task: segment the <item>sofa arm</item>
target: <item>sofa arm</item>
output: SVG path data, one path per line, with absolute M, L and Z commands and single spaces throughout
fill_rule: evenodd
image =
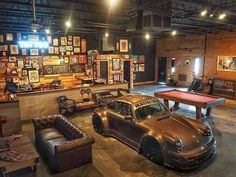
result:
M 43 129 L 49 128 L 54 126 L 54 123 L 56 119 L 58 116 L 56 115 L 54 116 L 52 116 L 40 118 L 35 118 L 31 121 L 33 121 L 33 123 L 35 131 Z
M 57 146 L 55 146 L 55 152 L 56 154 L 59 153 L 65 152 L 73 150 L 78 149 L 85 147 L 89 145 L 92 145 L 95 141 L 93 137 L 89 136 L 85 137 L 87 138 L 82 138 L 69 141 L 67 143 Z

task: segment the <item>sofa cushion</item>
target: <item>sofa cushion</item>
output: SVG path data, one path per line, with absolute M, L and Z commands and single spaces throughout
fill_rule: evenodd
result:
M 51 153 L 53 155 L 55 155 L 55 147 L 63 144 L 67 142 L 68 142 L 66 138 L 62 137 L 63 138 L 53 139 L 45 142 L 45 144 L 50 154 Z
M 40 131 L 39 132 L 40 137 L 44 140 L 42 141 L 47 141 L 49 140 L 56 139 L 64 137 L 62 133 L 55 128 L 46 128 L 48 129 L 44 129 Z

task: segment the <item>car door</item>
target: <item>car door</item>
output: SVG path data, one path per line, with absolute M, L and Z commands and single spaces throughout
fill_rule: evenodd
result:
M 146 131 L 146 129 L 138 124 L 137 125 L 136 121 L 133 116 L 130 104 L 125 102 L 117 102 L 116 106 L 116 110 L 118 114 L 115 118 L 114 120 L 116 129 L 121 135 L 124 138 L 135 143 L 135 144 L 139 144 L 140 141 L 142 136 L 143 136 Z M 130 119 L 131 118 L 133 119 Z

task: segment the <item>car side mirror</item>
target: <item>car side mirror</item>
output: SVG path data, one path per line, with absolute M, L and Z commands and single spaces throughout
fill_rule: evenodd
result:
M 133 122 L 133 117 L 131 115 L 127 115 L 126 117 L 125 115 L 125 120 L 132 122 Z

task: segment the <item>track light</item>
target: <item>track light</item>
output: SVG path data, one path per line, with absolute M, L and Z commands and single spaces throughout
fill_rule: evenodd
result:
M 201 10 L 201 16 L 205 16 L 208 12 L 207 10 L 203 10 L 202 12 Z
M 105 37 L 109 37 L 109 33 L 107 31 L 105 34 Z
M 33 32 L 36 33 L 38 31 L 35 29 L 33 29 Z
M 71 27 L 71 22 L 70 21 L 66 21 L 66 26 L 67 28 Z
M 50 34 L 50 29 L 45 29 L 45 33 L 48 34 Z
M 215 15 L 213 14 L 208 15 L 211 17 L 212 17 Z
M 117 6 L 119 2 L 119 0 L 108 0 L 106 1 L 110 4 L 109 5 L 111 8 Z
M 171 33 L 172 36 L 175 36 L 177 33 L 176 29 L 175 31 L 174 29 Z
M 145 34 L 145 39 L 148 40 L 150 39 L 150 34 L 148 33 Z
M 227 14 L 223 13 L 219 15 L 219 19 L 222 20 L 227 16 L 225 15 Z

